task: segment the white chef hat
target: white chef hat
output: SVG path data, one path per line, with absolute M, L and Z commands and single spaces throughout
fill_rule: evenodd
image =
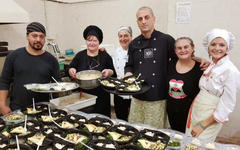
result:
M 120 26 L 119 30 L 118 28 L 118 33 L 122 30 L 126 30 L 128 33 L 129 31 L 129 33 L 132 37 L 132 28 L 129 26 Z
M 203 40 L 203 44 L 206 48 L 208 50 L 209 45 L 213 39 L 214 39 L 218 37 L 219 37 L 223 38 L 226 42 L 228 47 L 228 51 L 232 49 L 233 47 L 233 46 L 235 39 L 234 35 L 230 32 L 228 32 L 228 31 L 224 29 L 215 28 L 213 29 L 209 32 L 208 32 Z

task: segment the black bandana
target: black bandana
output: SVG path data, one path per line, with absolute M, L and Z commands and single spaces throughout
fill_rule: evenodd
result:
M 42 32 L 45 36 L 46 34 L 45 28 L 41 23 L 35 22 L 33 22 L 29 24 L 26 29 L 27 31 L 27 35 L 32 32 Z

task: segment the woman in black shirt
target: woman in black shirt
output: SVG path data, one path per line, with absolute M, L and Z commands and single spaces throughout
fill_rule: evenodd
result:
M 177 39 L 175 43 L 175 52 L 178 58 L 177 60 L 172 60 L 170 63 L 168 70 L 168 80 L 169 86 L 167 102 L 167 111 L 169 119 L 169 123 L 170 123 L 172 129 L 175 130 L 185 133 L 186 123 L 189 109 L 191 105 L 193 100 L 198 93 L 199 91 L 198 83 L 200 78 L 202 74 L 202 72 L 200 69 L 200 63 L 196 62 L 192 58 L 194 51 L 194 44 L 192 40 L 190 38 L 186 37 L 182 37 L 178 39 Z
M 103 38 L 103 34 L 101 30 L 96 26 L 90 25 L 85 29 L 83 34 L 84 38 L 86 41 L 87 49 L 86 49 L 82 51 L 78 52 L 70 64 L 69 75 L 74 78 L 76 76 L 76 72 L 82 71 L 85 70 L 97 70 L 102 72 L 104 78 L 112 76 L 116 77 L 116 73 L 114 68 L 112 59 L 110 55 L 107 52 L 103 51 L 99 51 L 99 46 L 101 43 Z M 110 117 L 110 94 L 104 91 L 101 87 L 99 87 L 89 90 L 83 90 L 83 91 L 97 96 L 96 103 L 93 112 L 95 113 L 99 113 L 107 116 Z

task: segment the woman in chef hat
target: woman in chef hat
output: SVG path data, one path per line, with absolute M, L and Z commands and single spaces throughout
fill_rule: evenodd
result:
M 229 115 L 234 109 L 236 101 L 236 96 L 239 85 L 240 73 L 234 64 L 230 60 L 228 55 L 233 46 L 235 38 L 233 34 L 223 29 L 214 29 L 208 32 L 204 40 L 204 45 L 207 49 L 212 62 L 208 68 L 204 72 L 199 82 L 200 91 L 193 102 L 189 112 L 187 125 L 186 130 L 186 134 L 192 135 L 194 137 L 198 137 L 202 139 L 207 139 L 213 142 L 220 131 L 223 123 L 229 121 Z

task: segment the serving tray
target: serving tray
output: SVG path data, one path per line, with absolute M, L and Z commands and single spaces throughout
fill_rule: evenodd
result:
M 72 90 L 79 88 L 79 84 L 72 82 L 59 82 L 59 84 L 55 83 L 38 84 L 38 83 L 25 84 L 24 87 L 28 90 L 30 90 L 34 92 L 43 93 L 55 93 L 64 92 Z

